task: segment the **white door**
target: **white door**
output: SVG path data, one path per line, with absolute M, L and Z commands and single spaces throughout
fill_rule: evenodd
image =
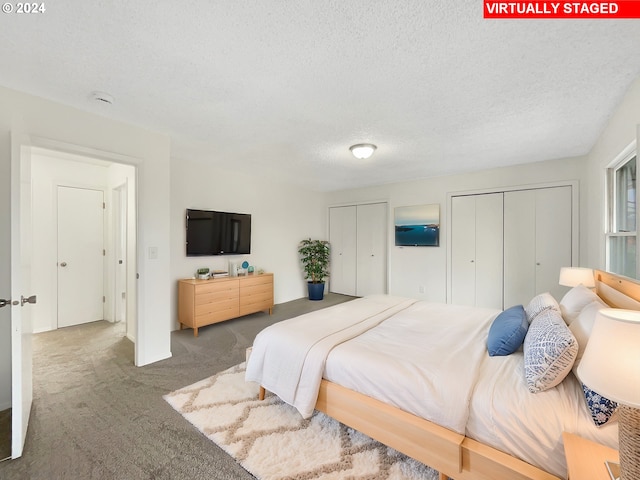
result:
M 358 296 L 364 296 L 372 294 L 382 294 L 387 293 L 387 258 L 386 254 L 387 248 L 387 203 L 377 203 L 375 204 L 365 204 L 357 206 L 357 286 L 356 291 Z
M 563 186 L 510 192 L 505 192 L 505 231 L 504 235 L 505 249 L 505 263 L 504 267 L 505 285 L 505 307 L 521 304 L 526 304 L 537 294 L 549 292 L 558 300 L 563 294 L 563 288 L 558 283 L 560 267 L 572 265 L 572 186 Z
M 520 304 L 526 305 L 535 295 L 535 277 L 536 273 L 535 260 L 536 229 L 535 222 L 535 209 L 536 197 L 535 190 L 524 190 L 520 191 L 505 192 L 504 222 L 505 226 L 504 237 L 504 273 L 505 283 L 504 288 L 505 308 Z
M 566 289 L 558 284 L 560 268 L 572 265 L 572 186 L 563 186 L 536 190 L 536 279 L 535 294 L 550 292 L 556 299 L 560 300 Z
M 12 392 L 12 425 L 11 456 L 16 459 L 22 455 L 28 426 L 33 395 L 32 380 L 32 352 L 31 337 L 32 329 L 29 304 L 36 301 L 29 291 L 31 274 L 30 270 L 31 256 L 29 240 L 31 236 L 30 228 L 31 224 L 30 156 L 28 148 L 17 145 L 16 139 L 12 137 L 12 151 L 10 224 L 11 228 L 11 297 L 12 301 L 11 312 L 11 339 L 12 379 L 11 384 Z
M 346 206 L 344 207 L 331 207 L 329 210 L 329 238 L 331 250 L 330 257 L 330 279 L 329 283 L 331 292 L 349 295 L 356 295 L 356 206 Z
M 499 308 L 503 306 L 503 193 L 486 194 L 452 197 L 451 258 L 451 301 L 455 304 Z
M 491 308 L 503 308 L 503 193 L 477 195 L 476 212 L 476 306 Z
M 101 320 L 104 318 L 103 307 L 104 303 L 104 193 L 99 190 L 58 186 L 57 190 L 58 232 L 58 328 Z
M 475 218 L 476 203 L 475 196 L 455 196 L 451 200 L 451 303 L 462 305 L 475 305 L 475 243 L 476 239 Z

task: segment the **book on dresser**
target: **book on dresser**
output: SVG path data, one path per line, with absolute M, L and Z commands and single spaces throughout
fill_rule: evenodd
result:
M 269 273 L 251 274 L 236 277 L 222 276 L 206 280 L 190 279 L 183 279 L 178 281 L 178 319 L 181 330 L 185 327 L 193 328 L 194 336 L 198 336 L 198 328 L 208 325 L 262 311 L 268 311 L 271 315 L 274 304 L 273 287 L 273 274 Z

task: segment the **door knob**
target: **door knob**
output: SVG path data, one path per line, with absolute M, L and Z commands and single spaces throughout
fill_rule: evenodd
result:
M 62 267 L 66 267 L 67 265 L 67 263 L 65 262 L 61 262 L 60 265 Z
M 24 306 L 26 302 L 27 303 L 34 304 L 36 303 L 36 295 L 32 295 L 28 297 L 21 296 L 21 305 Z

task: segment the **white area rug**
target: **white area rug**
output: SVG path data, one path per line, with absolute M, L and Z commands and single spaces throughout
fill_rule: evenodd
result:
M 248 471 L 260 480 L 328 480 L 339 479 L 438 480 L 437 472 L 318 412 L 308 420 L 304 420 L 297 411 L 273 395 L 268 395 L 262 402 L 257 399 L 259 385 L 244 381 L 244 363 L 192 385 L 166 395 L 165 400 L 205 435 L 229 454 Z

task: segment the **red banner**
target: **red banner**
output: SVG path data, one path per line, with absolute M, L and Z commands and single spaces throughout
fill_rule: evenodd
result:
M 484 0 L 484 18 L 495 19 L 550 19 L 554 18 L 563 19 L 625 19 L 640 18 L 640 0 L 625 0 L 614 2 L 570 2 L 566 1 L 550 2 L 499 1 Z

